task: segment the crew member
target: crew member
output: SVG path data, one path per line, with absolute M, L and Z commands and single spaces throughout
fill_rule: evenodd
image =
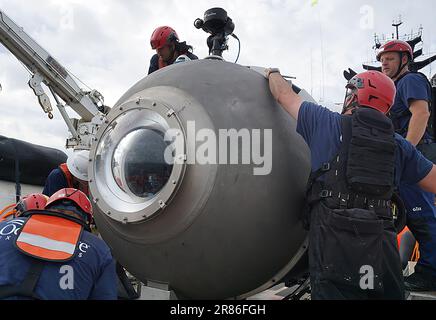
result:
M 429 106 L 431 102 L 431 85 L 423 73 L 409 71 L 409 64 L 413 59 L 413 51 L 409 43 L 399 40 L 391 40 L 382 46 L 376 58 L 382 63 L 382 72 L 395 82 L 397 92 L 394 103 L 389 115 L 394 125 L 395 131 L 404 137 L 434 163 L 436 163 L 436 143 L 434 143 L 432 120 Z M 433 193 L 426 192 L 416 185 L 404 183 L 400 185 L 399 190 L 407 211 L 407 224 L 418 242 L 420 250 L 420 257 L 413 273 L 405 279 L 405 286 L 408 291 L 436 291 L 436 209 L 434 203 L 435 197 Z
M 117 279 L 114 262 L 109 248 L 102 240 L 89 232 L 89 226 L 93 218 L 91 204 L 86 195 L 77 189 L 67 188 L 60 190 L 50 197 L 44 210 L 30 210 L 13 220 L 0 223 L 0 298 L 17 300 L 28 299 L 59 300 L 84 300 L 88 299 L 105 300 L 117 299 Z
M 394 134 L 392 123 L 385 115 L 392 106 L 395 94 L 395 86 L 391 79 L 379 72 L 371 71 L 358 74 L 348 81 L 342 116 L 311 102 L 304 102 L 276 70 L 267 69 L 271 94 L 297 122 L 297 131 L 306 141 L 311 151 L 312 172 L 309 180 L 307 197 L 309 228 L 309 266 L 311 281 L 311 294 L 313 299 L 404 299 L 404 290 L 401 266 L 397 245 L 396 230 L 393 223 L 390 200 L 395 186 L 402 182 L 419 185 L 428 192 L 436 192 L 436 167 L 403 138 Z
M 82 151 L 77 151 L 68 157 L 67 162 L 62 164 L 51 172 L 47 178 L 43 191 L 43 193 L 49 197 L 62 188 L 73 188 L 78 189 L 85 193 L 88 197 L 89 193 L 88 178 L 89 150 L 80 150 Z
M 46 195 L 39 193 L 34 193 L 25 196 L 17 203 L 12 204 L 7 206 L 0 211 L 0 221 L 8 221 L 20 216 L 25 212 L 31 210 L 43 210 L 47 202 L 48 198 Z
M 199 58 L 192 53 L 193 48 L 185 42 L 179 42 L 179 38 L 175 30 L 168 26 L 162 26 L 155 29 L 151 37 L 150 42 L 152 49 L 156 50 L 156 54 L 151 59 L 148 74 L 158 70 L 164 67 L 173 64 L 180 56 L 184 56 L 177 61 L 195 60 Z

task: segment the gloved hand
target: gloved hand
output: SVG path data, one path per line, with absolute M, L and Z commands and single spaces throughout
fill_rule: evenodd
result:
M 248 66 L 246 67 L 260 74 L 267 79 L 268 79 L 269 74 L 273 72 L 280 72 L 279 69 L 275 68 L 268 68 L 253 66 Z

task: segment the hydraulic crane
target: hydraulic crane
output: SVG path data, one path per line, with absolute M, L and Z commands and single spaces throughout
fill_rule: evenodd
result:
M 49 97 L 45 92 L 42 86 L 43 82 L 48 87 L 56 102 L 56 104 L 72 136 L 67 139 L 66 147 L 77 149 L 89 149 L 100 124 L 105 120 L 105 113 L 104 98 L 97 90 L 85 91 L 80 88 L 66 68 L 61 65 L 55 58 L 34 40 L 18 25 L 3 12 L 0 9 L 0 42 L 27 68 L 31 75 L 28 84 L 37 97 L 40 105 L 49 118 L 53 119 L 53 109 Z M 82 119 L 70 119 L 65 109 L 66 105 L 71 107 Z

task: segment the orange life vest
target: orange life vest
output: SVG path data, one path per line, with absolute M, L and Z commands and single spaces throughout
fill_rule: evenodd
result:
M 84 186 L 83 185 L 76 182 L 73 176 L 69 170 L 66 163 L 64 163 L 59 165 L 59 168 L 62 172 L 67 182 L 67 188 L 73 188 L 78 189 L 84 193 L 89 197 L 89 190 L 88 185 Z
M 420 256 L 419 250 L 419 246 L 418 242 L 415 242 L 414 248 L 409 259 L 409 261 L 418 261 Z M 403 237 L 405 233 L 410 232 L 409 228 L 406 226 L 397 236 L 397 242 L 398 248 L 400 248 L 402 240 Z

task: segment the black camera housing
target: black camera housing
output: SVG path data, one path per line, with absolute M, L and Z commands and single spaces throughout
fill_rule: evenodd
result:
M 227 37 L 233 33 L 235 26 L 231 18 L 227 14 L 225 10 L 221 8 L 211 8 L 206 11 L 204 15 L 204 20 L 197 18 L 194 22 L 194 26 L 198 29 L 202 29 L 206 32 L 211 34 L 208 39 L 207 42 L 209 49 L 210 54 L 217 56 L 222 56 L 222 52 L 227 49 Z
M 233 33 L 235 26 L 230 17 L 228 17 L 227 13 L 224 9 L 220 8 L 213 8 L 206 11 L 204 15 L 204 29 L 213 35 L 216 34 L 224 33 L 225 37 Z

